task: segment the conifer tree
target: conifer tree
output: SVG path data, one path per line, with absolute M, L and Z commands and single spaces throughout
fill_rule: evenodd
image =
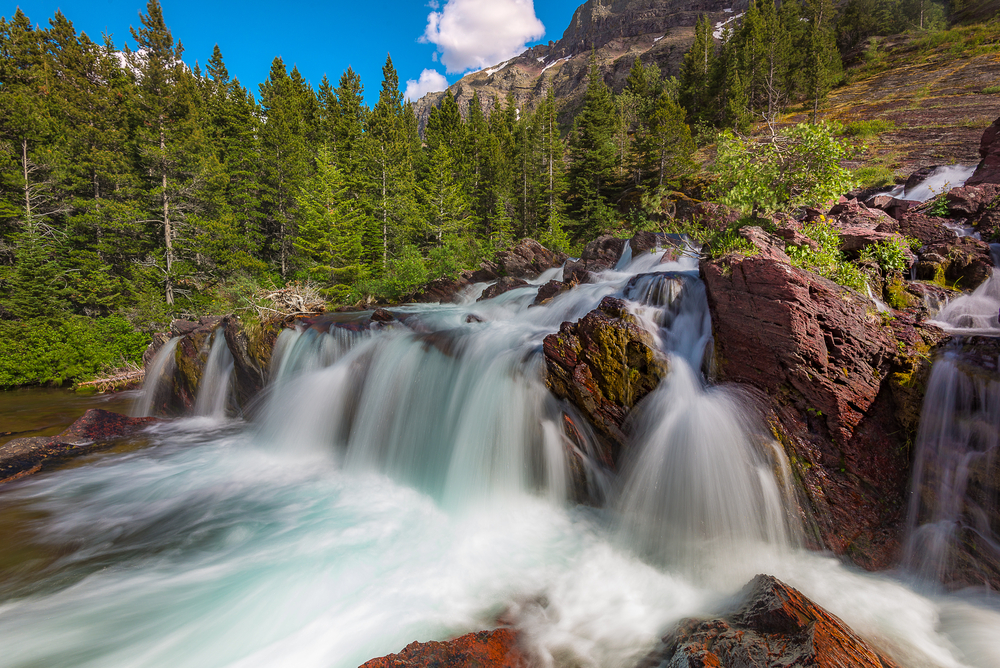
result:
M 804 52 L 806 57 L 804 71 L 805 92 L 812 108 L 812 121 L 817 123 L 819 104 L 839 78 L 842 72 L 842 65 L 840 55 L 836 47 L 835 26 L 836 14 L 832 0 L 806 0 L 804 13 L 809 22 L 808 33 L 808 43 Z
M 151 176 L 147 191 L 155 210 L 163 241 L 163 264 L 155 256 L 147 266 L 161 274 L 167 304 L 172 306 L 175 300 L 177 248 L 175 242 L 186 211 L 195 201 L 192 190 L 198 168 L 198 152 L 204 144 L 196 116 L 195 99 L 197 95 L 195 82 L 182 61 L 183 48 L 179 42 L 175 44 L 172 34 L 166 26 L 158 0 L 149 0 L 146 14 L 140 16 L 141 28 L 132 28 L 131 33 L 139 51 L 126 50 L 126 57 L 133 71 L 138 73 L 139 110 L 142 117 L 140 136 L 142 162 Z
M 590 72 L 582 109 L 575 119 L 570 148 L 572 162 L 569 173 L 570 189 L 575 197 L 574 206 L 580 227 L 576 236 L 595 236 L 610 224 L 612 214 L 605 197 L 614 174 L 615 156 L 614 136 L 616 117 L 612 94 L 604 82 L 597 64 L 596 56 L 591 55 Z
M 536 113 L 539 123 L 540 163 L 540 185 L 537 189 L 539 201 L 538 206 L 540 224 L 543 232 L 540 241 L 549 248 L 565 251 L 569 249 L 569 241 L 564 229 L 565 219 L 565 208 L 564 199 L 566 179 L 565 174 L 565 148 L 561 138 L 557 120 L 558 110 L 553 87 L 549 86 L 546 96 Z
M 714 116 L 711 110 L 713 106 L 713 76 L 716 56 L 711 24 L 707 16 L 703 15 L 698 19 L 695 29 L 695 40 L 685 56 L 681 66 L 679 86 L 679 101 L 689 112 L 693 118 L 702 121 L 711 121 Z

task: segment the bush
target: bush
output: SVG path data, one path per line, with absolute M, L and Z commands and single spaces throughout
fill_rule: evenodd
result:
M 128 321 L 118 316 L 94 319 L 77 316 L 71 316 L 61 322 L 44 319 L 0 322 L 0 387 L 7 388 L 23 385 L 61 385 L 69 381 L 86 380 L 101 371 L 127 362 L 139 363 L 150 339 L 148 335 L 135 331 Z
M 895 237 L 868 245 L 861 252 L 860 257 L 861 261 L 867 261 L 878 264 L 884 276 L 892 271 L 904 271 L 907 266 L 907 242 L 902 238 Z
M 837 139 L 834 135 L 841 128 L 824 122 L 816 125 L 800 124 L 765 138 L 744 138 L 727 130 L 720 135 L 717 158 L 712 169 L 718 178 L 713 188 L 718 201 L 746 212 L 772 212 L 822 204 L 855 187 L 857 183 L 851 171 L 840 166 L 841 161 L 853 155 L 857 149 L 846 140 Z
M 860 291 L 867 290 L 867 279 L 857 266 L 845 260 L 840 250 L 840 235 L 832 225 L 821 218 L 818 222 L 805 225 L 803 231 L 805 235 L 817 242 L 819 248 L 814 250 L 807 246 L 789 246 L 785 248 L 794 266 L 807 269 L 847 287 Z

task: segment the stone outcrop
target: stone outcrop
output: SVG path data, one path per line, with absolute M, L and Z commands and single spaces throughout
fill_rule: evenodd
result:
M 112 445 L 120 439 L 133 435 L 159 420 L 151 417 L 133 418 L 100 409 L 90 409 L 69 427 L 58 435 L 50 437 L 35 437 L 15 439 L 0 446 L 0 484 L 41 471 L 48 466 L 66 459 L 90 453 Z
M 786 450 L 796 476 L 801 514 L 810 544 L 844 555 L 867 569 L 889 568 L 897 559 L 904 518 L 909 465 L 905 445 L 914 435 L 932 350 L 945 335 L 902 312 L 884 320 L 867 298 L 810 272 L 790 266 L 767 244 L 757 256 L 732 255 L 702 264 L 701 273 L 706 285 L 712 318 L 718 379 L 751 385 L 768 395 L 772 409 L 770 425 Z
M 606 296 L 597 308 L 576 323 L 563 322 L 558 333 L 547 336 L 543 344 L 546 366 L 546 384 L 557 397 L 567 399 L 579 409 L 594 427 L 605 448 L 602 459 L 607 465 L 616 463 L 625 437 L 621 427 L 630 409 L 658 385 L 667 372 L 667 363 L 657 351 L 649 334 L 641 328 L 622 300 Z
M 545 304 L 557 295 L 570 289 L 572 285 L 556 280 L 551 280 L 539 287 L 538 291 L 532 305 L 535 306 Z
M 569 257 L 564 253 L 549 250 L 533 239 L 524 239 L 510 250 L 497 253 L 497 263 L 487 261 L 483 262 L 478 270 L 461 272 L 457 278 L 438 278 L 426 284 L 407 297 L 404 301 L 423 303 L 453 303 L 460 292 L 476 283 L 495 281 L 505 276 L 522 279 L 532 279 L 549 269 L 561 266 Z
M 711 620 L 688 619 L 681 622 L 674 631 L 663 638 L 658 646 L 638 664 L 638 668 L 675 667 L 724 667 L 786 668 L 792 666 L 823 668 L 897 668 L 897 664 L 874 648 L 850 629 L 845 623 L 803 595 L 799 591 L 768 575 L 757 575 L 741 592 L 742 603 L 734 613 Z
M 973 175 L 967 180 L 966 185 L 991 184 L 1000 184 L 1000 118 L 998 118 L 984 131 L 980 145 L 980 152 L 981 161 Z
M 588 281 L 589 273 L 596 273 L 613 268 L 621 257 L 628 240 L 605 235 L 588 244 L 578 260 L 567 262 L 564 269 L 563 282 L 583 283 Z
M 548 269 L 561 266 L 569 257 L 564 253 L 549 250 L 533 239 L 527 238 L 522 240 L 511 250 L 497 253 L 496 262 L 500 269 L 499 273 L 506 276 L 523 279 L 531 279 L 535 278 Z
M 487 287 L 483 292 L 481 296 L 477 301 L 481 301 L 490 299 L 514 289 L 529 286 L 528 282 L 520 278 L 516 278 L 509 276 L 503 276 L 495 283 Z
M 963 290 L 973 290 L 991 277 L 994 266 L 988 243 L 969 237 L 953 237 L 949 240 L 928 245 L 922 249 L 919 261 L 916 265 L 916 278 L 923 280 L 934 280 L 940 276 L 956 287 Z
M 399 653 L 369 660 L 363 664 L 361 668 L 526 668 L 531 665 L 518 646 L 516 633 L 510 628 L 502 628 L 491 631 L 482 631 L 468 634 L 447 642 L 410 643 Z

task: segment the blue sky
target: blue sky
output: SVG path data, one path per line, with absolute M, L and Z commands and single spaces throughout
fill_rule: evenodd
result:
M 376 101 L 386 54 L 390 52 L 405 90 L 408 79 L 413 81 L 409 91 L 416 96 L 427 90 L 443 90 L 444 77 L 452 84 L 467 71 L 491 65 L 519 52 L 523 46 L 560 38 L 581 0 L 434 0 L 371 2 L 287 2 L 161 0 L 165 19 L 174 37 L 184 45 L 186 63 L 205 63 L 218 42 L 230 73 L 256 94 L 258 84 L 267 77 L 273 57 L 281 56 L 289 70 L 294 66 L 316 87 L 325 73 L 335 85 L 348 65 L 361 75 L 369 105 Z M 132 42 L 128 27 L 139 25 L 139 12 L 145 12 L 146 0 L 24 0 L 16 3 L 34 23 L 45 27 L 58 8 L 77 28 L 99 42 L 104 31 L 111 34 L 117 47 Z

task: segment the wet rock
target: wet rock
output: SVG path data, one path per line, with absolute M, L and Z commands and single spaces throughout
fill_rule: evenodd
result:
M 42 471 L 47 466 L 66 459 L 90 453 L 113 444 L 120 439 L 130 436 L 160 420 L 151 417 L 133 418 L 100 409 L 90 409 L 62 433 L 52 437 L 39 437 L 15 439 L 0 446 L 0 484 Z
M 966 185 L 988 184 L 1000 184 L 1000 118 L 998 118 L 983 133 L 980 146 L 980 152 L 981 161 L 972 176 L 967 180 Z
M 663 638 L 658 646 L 638 664 L 638 668 L 654 668 L 658 666 L 685 667 L 742 666 L 760 668 L 786 668 L 792 666 L 812 666 L 818 668 L 897 668 L 897 664 L 879 652 L 856 634 L 841 620 L 813 602 L 795 589 L 769 575 L 757 575 L 741 592 L 742 605 L 734 613 L 712 620 L 683 620 L 674 631 Z
M 171 335 L 165 332 L 158 332 L 153 334 L 152 340 L 143 354 L 142 359 L 143 367 L 147 367 L 152 361 L 160 350 L 170 339 Z
M 429 282 L 412 294 L 407 297 L 407 301 L 419 303 L 452 303 L 459 292 L 472 283 L 464 273 L 456 279 L 442 277 Z
M 234 359 L 234 388 L 237 404 L 245 411 L 251 406 L 256 398 L 266 385 L 273 351 L 278 336 L 283 328 L 280 323 L 255 323 L 247 327 L 238 317 L 230 315 L 225 317 L 220 323 L 229 349 Z
M 953 237 L 949 240 L 928 245 L 922 250 L 920 260 L 916 266 L 916 277 L 921 280 L 933 280 L 942 277 L 954 286 L 963 290 L 973 290 L 987 280 L 992 274 L 994 264 L 988 243 L 969 237 Z
M 765 393 L 773 409 L 768 422 L 787 452 L 795 474 L 801 516 L 810 545 L 844 555 L 868 569 L 886 568 L 895 563 L 899 553 L 909 475 L 905 444 L 917 424 L 906 416 L 918 415 L 925 369 L 917 367 L 944 334 L 899 314 L 918 334 L 897 334 L 866 298 L 814 274 L 774 259 L 734 256 L 701 263 L 712 317 L 718 379 L 748 384 Z M 893 373 L 910 374 L 894 389 L 886 379 Z
M 575 277 L 578 284 L 587 280 L 579 280 L 581 270 L 596 273 L 613 268 L 620 258 L 628 241 L 605 234 L 586 246 L 579 260 L 567 262 L 563 273 L 563 282 L 574 282 Z
M 532 305 L 534 306 L 548 303 L 555 296 L 570 289 L 572 286 L 562 281 L 552 280 L 539 287 L 538 292 Z
M 509 276 L 503 276 L 494 284 L 489 286 L 483 291 L 482 296 L 477 299 L 477 302 L 493 298 L 508 291 L 523 287 L 528 286 L 528 282 L 522 279 Z
M 470 313 L 466 317 L 465 321 L 467 324 L 474 323 L 480 323 L 485 322 L 483 318 L 475 314 Z
M 373 659 L 363 664 L 362 668 L 528 668 L 529 662 L 518 646 L 516 632 L 508 627 L 491 631 L 482 631 L 468 634 L 447 642 L 410 643 L 399 653 Z
M 379 308 L 374 311 L 370 317 L 370 322 L 385 323 L 396 321 L 396 317 L 392 313 L 387 310 L 382 308 Z
M 535 240 L 526 238 L 522 240 L 511 250 L 497 253 L 497 263 L 501 274 L 515 278 L 528 279 L 535 278 L 548 269 L 561 266 L 568 258 L 567 254 L 547 249 Z
M 630 409 L 658 385 L 667 372 L 667 361 L 657 352 L 651 336 L 639 326 L 634 316 L 628 312 L 625 301 L 606 296 L 597 308 L 576 323 L 563 322 L 558 333 L 547 336 L 543 344 L 546 366 L 546 383 L 555 396 L 568 400 L 577 407 L 592 424 L 610 454 L 608 460 L 617 462 L 621 446 L 625 439 L 622 426 Z

